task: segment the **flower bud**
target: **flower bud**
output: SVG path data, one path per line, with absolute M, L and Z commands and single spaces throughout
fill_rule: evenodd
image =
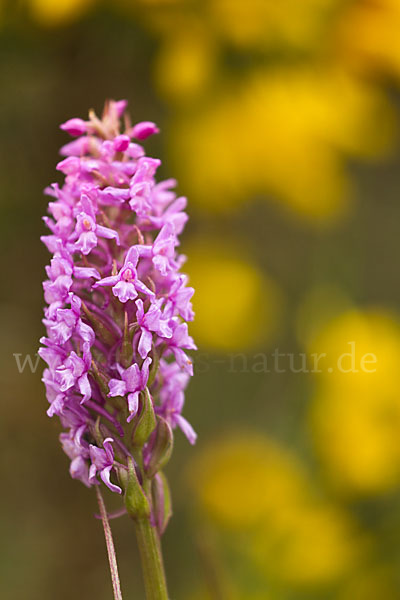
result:
M 164 468 L 170 458 L 173 447 L 173 435 L 171 427 L 165 419 L 161 417 L 157 417 L 157 426 L 153 436 L 151 454 L 148 462 L 146 466 L 146 474 L 149 478 L 153 478 L 157 472 Z
M 125 495 L 125 504 L 129 515 L 136 520 L 148 519 L 150 515 L 150 507 L 149 502 L 141 486 L 137 477 L 135 467 L 132 459 L 129 456 L 128 461 L 128 478 Z
M 104 374 L 100 372 L 98 366 L 94 360 L 92 360 L 91 367 L 91 372 L 93 376 L 93 377 L 98 385 L 103 396 L 106 397 L 108 396 L 108 392 L 109 390 L 108 385 L 108 381 Z
M 103 342 L 107 345 L 111 346 L 115 343 L 116 339 L 111 331 L 104 324 L 101 319 L 91 312 L 82 300 L 82 308 L 85 315 L 89 321 L 97 337 Z
M 71 118 L 60 126 L 60 128 L 68 133 L 72 136 L 76 137 L 87 133 L 88 129 L 88 124 L 83 120 L 79 118 Z
M 126 151 L 129 145 L 130 141 L 130 140 L 129 136 L 123 134 L 116 137 L 113 142 L 113 146 L 114 150 L 118 152 L 122 152 Z
M 125 368 L 128 368 L 132 363 L 133 355 L 132 336 L 129 330 L 128 316 L 125 311 L 124 322 L 124 333 L 120 350 L 118 356 L 120 364 Z
M 145 443 L 156 426 L 156 420 L 151 397 L 147 386 L 142 394 L 141 392 L 142 407 L 137 419 L 137 423 L 133 433 L 132 440 L 133 445 L 137 447 L 142 447 Z
M 120 467 L 117 471 L 118 479 L 121 486 L 123 490 L 126 490 L 128 485 L 129 474 L 126 468 Z
M 169 520 L 172 515 L 172 509 L 170 492 L 168 482 L 165 476 L 162 472 L 159 472 L 152 481 L 152 497 L 153 509 L 152 516 L 153 524 L 155 525 L 160 536 L 163 534 L 168 524 Z
M 145 121 L 146 122 L 141 122 L 135 125 L 132 130 L 132 136 L 139 140 L 144 140 L 154 134 L 159 133 L 159 129 L 153 122 Z
M 156 376 L 158 372 L 159 364 L 159 358 L 158 353 L 153 342 L 152 347 L 152 354 L 153 358 L 151 366 L 149 372 L 148 386 L 151 386 L 155 380 Z

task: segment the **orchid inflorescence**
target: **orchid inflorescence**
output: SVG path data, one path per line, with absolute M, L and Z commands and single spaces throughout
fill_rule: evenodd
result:
M 139 142 L 159 131 L 153 122 L 143 122 L 133 126 L 125 112 L 126 101 L 108 101 L 100 120 L 92 110 L 87 121 L 74 117 L 60 127 L 76 139 L 61 148 L 63 159 L 56 168 L 66 176 L 63 185 L 53 184 L 45 191 L 52 199 L 48 207 L 50 216 L 43 218 L 51 233 L 41 238 L 52 255 L 43 287 L 46 304 L 44 322 L 48 336 L 41 339 L 40 355 L 47 363 L 43 378 L 49 403 L 48 416 L 58 416 L 65 431 L 60 436 L 62 447 L 71 460 L 70 475 L 88 486 L 97 485 L 102 481 L 113 492 L 126 494 L 133 477 L 137 485 L 142 485 L 144 478 L 151 483 L 146 500 L 152 521 L 161 533 L 166 526 L 165 480 L 161 470 L 169 457 L 172 446 L 172 431 L 177 425 L 193 444 L 197 436 L 181 413 L 184 402 L 184 390 L 193 371 L 192 363 L 185 350 L 196 349 L 185 322 L 194 319 L 190 300 L 194 290 L 188 286 L 187 276 L 179 272 L 185 258 L 177 253 L 178 237 L 187 222 L 185 197 L 176 197 L 172 178 L 156 184 L 155 175 L 161 161 L 147 156 Z M 131 499 L 128 511 L 138 510 L 137 501 Z

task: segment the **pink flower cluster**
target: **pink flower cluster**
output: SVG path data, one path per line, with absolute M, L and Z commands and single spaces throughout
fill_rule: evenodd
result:
M 120 474 L 133 454 L 132 433 L 145 408 L 146 399 L 150 397 L 156 425 L 142 449 L 145 463 L 150 464 L 158 424 L 171 429 L 179 426 L 192 444 L 197 436 L 181 413 L 184 402 L 184 390 L 194 369 L 186 351 L 196 349 L 185 322 L 194 319 L 190 300 L 195 290 L 187 286 L 187 277 L 179 271 L 185 258 L 177 252 L 178 238 L 187 220 L 186 199 L 174 193 L 175 180 L 167 180 L 156 184 L 155 175 L 161 161 L 147 156 L 138 142 L 159 131 L 153 123 L 145 122 L 131 126 L 124 101 L 106 103 L 101 120 L 92 111 L 87 122 L 74 117 L 60 127 L 76 139 L 60 149 L 64 158 L 56 167 L 66 176 L 63 185 L 54 184 L 45 191 L 52 199 L 48 205 L 49 216 L 43 218 L 51 233 L 41 238 L 52 255 L 43 287 L 46 303 L 44 323 L 48 334 L 41 341 L 40 355 L 48 364 L 43 376 L 49 403 L 48 416 L 58 415 L 65 430 L 60 436 L 63 449 L 71 460 L 70 474 L 89 486 L 99 482 L 98 477 L 114 492 L 121 493 Z

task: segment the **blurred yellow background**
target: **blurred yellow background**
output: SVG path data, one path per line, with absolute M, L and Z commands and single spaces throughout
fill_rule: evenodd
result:
M 193 450 L 178 432 L 174 457 L 168 468 L 175 513 L 163 540 L 171 597 L 181 600 L 400 600 L 400 227 L 399 85 L 400 81 L 400 0 L 0 0 L 0 232 L 2 285 L 0 299 L 2 416 L 0 423 L 2 482 L 0 498 L 0 597 L 9 600 L 110 599 L 112 594 L 101 527 L 95 517 L 95 495 L 69 478 L 67 462 L 58 445 L 58 424 L 47 418 L 40 363 L 36 363 L 37 342 L 42 333 L 42 282 L 47 255 L 39 240 L 46 203 L 41 190 L 56 178 L 57 151 L 66 139 L 57 126 L 71 116 L 85 117 L 90 107 L 100 110 L 105 98 L 128 98 L 133 119 L 157 121 L 162 135 L 146 144 L 149 153 L 163 158 L 163 177 L 177 177 L 181 194 L 188 195 L 191 220 L 182 242 L 193 287 L 196 318 L 191 331 L 199 346 L 185 411 L 200 436 Z M 131 522 L 125 517 L 113 522 L 125 598 L 144 597 Z M 33 366 L 17 367 L 29 354 Z

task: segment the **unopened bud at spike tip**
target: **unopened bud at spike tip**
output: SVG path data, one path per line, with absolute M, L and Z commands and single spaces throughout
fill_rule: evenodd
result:
M 146 139 L 152 135 L 159 133 L 158 127 L 152 122 L 141 122 L 134 126 L 132 130 L 132 136 L 137 139 L 141 141 Z

